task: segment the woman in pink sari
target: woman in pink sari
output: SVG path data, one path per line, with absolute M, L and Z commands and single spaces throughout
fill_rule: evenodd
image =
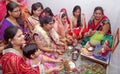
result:
M 64 8 L 63 7 L 60 11 L 60 13 L 65 13 L 67 16 L 66 20 L 67 18 L 67 23 L 70 24 L 70 22 L 67 12 L 68 11 Z
M 67 15 L 65 13 L 61 12 L 59 15 L 58 19 L 56 20 L 56 24 L 54 24 L 54 28 L 61 38 L 65 38 L 68 32 L 69 26 L 68 22 L 67 21 Z

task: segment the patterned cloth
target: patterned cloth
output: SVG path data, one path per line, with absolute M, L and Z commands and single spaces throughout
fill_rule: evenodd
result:
M 91 17 L 88 23 L 88 29 L 90 29 L 94 30 L 99 29 L 97 28 L 101 25 L 100 29 L 99 27 L 100 32 L 102 30 L 103 26 L 107 23 L 109 23 L 110 26 L 110 20 L 105 16 L 103 16 L 99 22 L 95 25 L 94 18 L 95 17 Z M 107 34 L 110 34 L 111 32 L 111 28 L 110 28 Z
M 41 26 L 37 25 L 36 27 L 35 25 L 34 34 L 33 35 L 35 40 L 37 41 L 41 41 L 41 42 L 43 46 L 43 47 L 56 48 L 56 47 L 53 43 L 51 39 L 48 35 L 46 31 L 44 31 L 44 30 Z M 44 63 L 44 64 L 47 69 L 48 69 L 52 68 L 56 66 L 55 63 L 47 62 Z M 50 57 L 48 58 L 53 58 L 54 59 L 55 58 L 53 53 L 43 52 L 43 55 Z M 56 74 L 55 71 L 54 74 Z
M 2 64 L 2 68 L 3 74 L 40 74 L 39 71 L 39 67 L 34 68 L 34 69 L 29 66 L 25 63 L 25 61 L 22 56 L 19 52 L 12 48 L 8 48 L 10 49 L 5 49 L 3 52 L 3 56 L 1 60 Z
M 43 60 L 41 55 L 40 55 L 36 58 L 38 58 L 39 62 L 37 65 L 33 65 L 32 62 L 32 60 L 31 59 L 27 59 L 27 62 L 31 67 L 36 68 L 34 67 L 39 66 L 40 70 L 40 74 L 45 74 L 45 72 L 42 60 Z

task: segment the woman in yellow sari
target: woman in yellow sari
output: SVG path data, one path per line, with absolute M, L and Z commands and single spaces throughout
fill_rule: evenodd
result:
M 50 32 L 52 29 L 53 20 L 52 17 L 48 16 L 44 16 L 46 17 L 43 17 L 41 22 L 41 26 L 39 25 L 38 25 L 35 27 L 33 36 L 35 41 L 40 49 L 43 51 L 43 54 L 51 58 L 55 58 L 55 55 L 53 55 L 57 53 L 61 54 L 62 51 L 57 49 L 57 47 L 54 43 L 50 35 Z M 55 66 L 55 64 L 53 63 L 47 63 L 45 64 L 48 69 Z

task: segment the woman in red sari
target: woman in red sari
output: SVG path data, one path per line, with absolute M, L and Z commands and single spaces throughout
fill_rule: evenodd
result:
M 78 39 L 82 38 L 82 33 L 86 32 L 84 31 L 86 26 L 85 19 L 85 15 L 83 14 L 81 14 L 81 10 L 80 6 L 76 5 L 73 9 L 73 15 L 71 19 L 71 23 L 70 27 L 71 31 L 70 32 L 73 36 L 74 38 Z
M 3 55 L 1 59 L 2 65 L 2 70 L 3 74 L 40 74 L 40 69 L 37 65 L 34 69 L 27 65 L 23 56 L 23 52 L 21 48 L 21 46 L 25 43 L 24 36 L 21 29 L 15 26 L 10 26 L 5 30 L 4 37 L 4 38 L 7 44 L 4 50 L 3 51 Z
M 88 35 L 94 34 L 94 33 L 96 30 L 99 31 L 103 32 L 105 34 L 111 34 L 110 20 L 107 18 L 108 17 L 104 15 L 104 11 L 103 8 L 98 6 L 98 7 L 95 8 L 94 11 L 93 15 L 90 19 L 88 23 L 88 28 L 89 30 L 86 34 L 85 32 L 86 37 Z

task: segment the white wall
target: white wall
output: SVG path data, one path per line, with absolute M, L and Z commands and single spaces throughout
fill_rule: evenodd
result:
M 95 7 L 98 6 L 102 6 L 104 10 L 105 16 L 106 14 L 111 21 L 112 31 L 113 34 L 117 27 L 120 27 L 120 8 L 119 6 L 120 0 L 27 0 L 29 4 L 28 3 L 29 10 L 30 8 L 32 4 L 32 3 L 37 2 L 41 2 L 43 4 L 44 8 L 46 7 L 50 7 L 52 10 L 54 14 L 60 13 L 59 12 L 61 8 L 66 8 L 68 12 L 68 15 L 71 16 L 72 14 L 72 10 L 75 5 L 80 5 L 82 9 L 82 12 L 85 13 L 86 17 L 86 21 L 87 23 L 92 14 Z

